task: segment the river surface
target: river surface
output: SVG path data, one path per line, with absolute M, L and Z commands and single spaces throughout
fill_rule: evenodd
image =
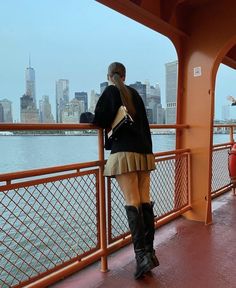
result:
M 0 136 L 0 173 L 4 173 L 20 171 L 33 169 L 50 167 L 83 162 L 98 160 L 98 137 L 94 135 L 92 136 Z M 175 135 L 152 135 L 153 143 L 153 151 L 156 152 L 166 151 L 175 149 Z M 221 134 L 214 134 L 214 144 L 229 142 L 229 135 Z M 110 151 L 106 151 L 105 156 L 107 157 Z

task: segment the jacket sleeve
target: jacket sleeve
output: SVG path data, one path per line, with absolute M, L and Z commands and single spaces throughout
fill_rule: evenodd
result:
M 117 97 L 117 91 L 114 92 L 112 89 L 105 89 L 105 90 L 100 97 L 97 103 L 95 110 L 95 115 L 93 121 L 93 123 L 103 128 L 110 128 L 111 124 L 115 117 L 119 107 L 121 105 L 120 100 L 119 93 Z

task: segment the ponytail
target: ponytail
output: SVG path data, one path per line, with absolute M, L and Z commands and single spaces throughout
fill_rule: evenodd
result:
M 132 99 L 132 95 L 129 89 L 127 88 L 122 79 L 124 77 L 125 79 L 126 70 L 124 65 L 120 63 L 116 62 L 115 62 L 111 64 L 108 69 L 108 74 L 112 79 L 115 85 L 119 90 L 122 101 L 126 107 L 130 115 L 133 117 L 135 116 L 136 112 Z

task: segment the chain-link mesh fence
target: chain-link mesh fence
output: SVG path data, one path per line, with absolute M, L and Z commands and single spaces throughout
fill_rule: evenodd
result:
M 56 269 L 61 267 L 94 251 L 99 248 L 98 189 L 98 170 L 92 170 L 85 173 L 76 173 L 74 177 L 62 176 L 58 177 L 58 180 L 48 180 L 40 179 L 41 183 L 35 184 L 26 182 L 16 185 L 8 185 L 6 190 L 1 185 L 0 196 L 0 205 L 1 215 L 0 219 L 1 231 L 0 235 L 1 241 L 0 287 L 11 287 L 29 279 L 45 275 Z M 21 186 L 15 189 L 14 186 Z
M 188 152 L 183 154 L 171 155 L 167 157 L 156 158 L 156 169 L 151 172 L 151 198 L 154 203 L 154 213 L 157 220 L 188 205 L 189 203 L 189 176 L 188 178 L 189 168 L 188 166 L 189 156 Z M 115 178 L 112 178 L 108 183 L 108 232 L 108 241 L 111 243 L 126 236 L 129 232 L 125 209 L 125 201 L 122 193 Z
M 230 185 L 230 179 L 228 166 L 228 162 L 229 152 L 232 146 L 228 145 L 222 147 L 218 147 L 213 150 L 212 161 L 212 185 L 211 183 L 212 188 L 211 189 L 212 193 L 214 193 L 219 190 Z

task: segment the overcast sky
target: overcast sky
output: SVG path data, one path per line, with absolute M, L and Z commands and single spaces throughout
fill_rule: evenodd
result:
M 55 81 L 59 79 L 69 79 L 70 87 L 70 99 L 74 98 L 74 92 L 86 91 L 89 95 L 92 89 L 99 92 L 99 84 L 106 80 L 107 66 L 114 61 L 119 61 L 124 63 L 127 69 L 127 84 L 148 80 L 153 85 L 159 82 L 161 89 L 162 103 L 165 107 L 165 63 L 177 60 L 176 52 L 171 42 L 165 37 L 93 0 L 42 0 L 38 1 L 26 0 L 0 0 L 1 5 L 0 16 L 0 35 L 1 39 L 0 52 L 1 57 L 0 74 L 0 99 L 7 98 L 13 102 L 13 114 L 14 120 L 19 120 L 19 110 L 20 98 L 25 92 L 25 70 L 28 66 L 29 54 L 31 55 L 31 66 L 35 69 L 36 77 L 36 94 L 37 102 L 45 95 L 49 95 L 55 116 Z M 221 64 L 217 77 L 216 98 L 216 107 L 215 114 L 217 119 L 221 118 L 221 106 L 229 104 L 226 99 L 227 95 L 236 95 L 236 75 L 235 71 Z

